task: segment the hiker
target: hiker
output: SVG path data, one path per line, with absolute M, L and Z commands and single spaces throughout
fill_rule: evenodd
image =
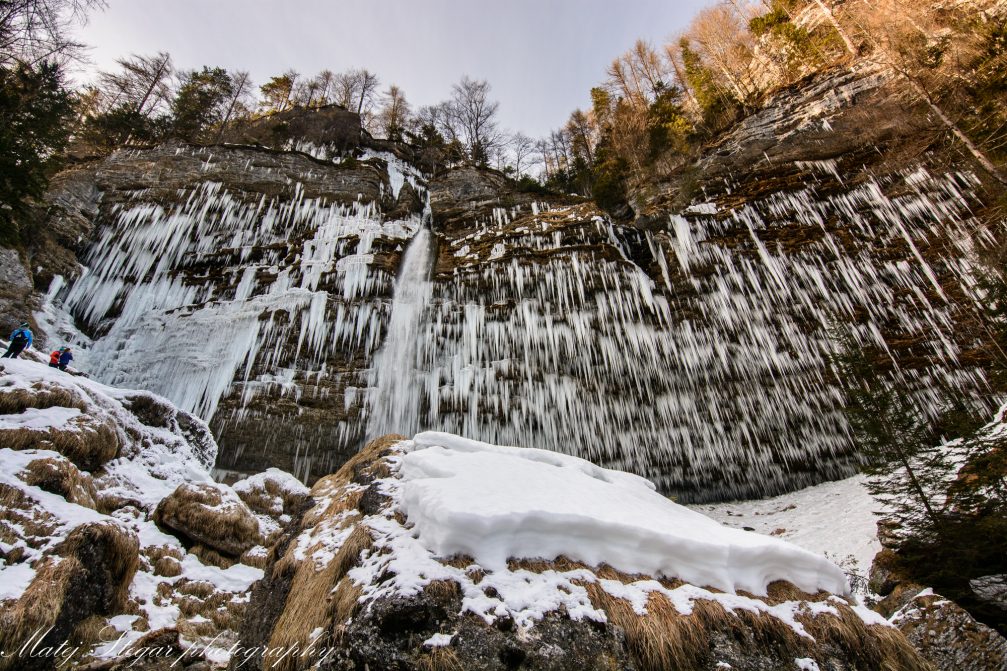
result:
M 69 364 L 73 359 L 73 356 L 69 347 L 64 347 L 59 351 L 61 352 L 58 361 L 58 368 L 62 371 L 66 371 Z
M 12 332 L 7 350 L 0 358 L 18 358 L 21 352 L 30 347 L 33 339 L 33 335 L 27 322 L 22 322 L 19 327 Z
M 55 350 L 51 352 L 48 366 L 54 368 L 59 368 L 59 360 L 62 350 Z

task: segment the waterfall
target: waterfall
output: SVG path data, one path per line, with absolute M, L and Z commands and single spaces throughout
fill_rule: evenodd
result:
M 429 277 L 433 252 L 431 231 L 425 226 L 419 229 L 404 252 L 400 272 L 395 285 L 387 335 L 384 344 L 374 359 L 371 374 L 372 402 L 366 430 L 367 440 L 388 433 L 398 433 L 409 436 L 419 431 L 421 386 L 418 362 L 421 318 L 433 291 Z
M 739 202 L 701 203 L 668 214 L 667 227 L 649 234 L 608 221 L 589 206 L 516 206 L 444 220 L 436 239 L 425 217 L 374 200 L 335 201 L 301 186 L 312 174 L 294 175 L 288 192 L 270 197 L 261 189 L 273 169 L 245 162 L 245 150 L 231 149 L 216 157 L 245 176 L 218 183 L 201 177 L 169 195 L 131 187 L 109 192 L 82 258 L 84 274 L 52 290 L 53 322 L 81 327 L 87 371 L 106 384 L 154 390 L 209 421 L 221 446 L 217 467 L 247 472 L 278 466 L 308 480 L 333 472 L 371 436 L 436 428 L 484 441 L 564 452 L 643 475 L 684 501 L 769 495 L 856 471 L 839 387 L 829 365 L 832 325 L 847 325 L 859 341 L 886 354 L 932 414 L 940 412 L 941 388 L 981 398 L 986 388 L 983 372 L 972 356 L 977 294 L 970 261 L 1002 233 L 985 229 L 976 216 L 978 181 L 971 173 L 930 173 L 922 169 L 842 185 L 825 163 L 800 188 L 771 192 Z M 422 195 L 423 177 L 393 156 L 383 156 L 389 201 L 405 186 Z M 184 149 L 200 167 L 210 160 L 208 150 Z

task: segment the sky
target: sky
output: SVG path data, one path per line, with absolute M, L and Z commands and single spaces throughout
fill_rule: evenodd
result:
M 323 69 L 338 71 L 362 67 L 378 74 L 383 86 L 398 84 L 414 107 L 439 102 L 449 96 L 452 85 L 464 75 L 490 82 L 504 128 L 538 137 L 563 124 L 573 108 L 589 106 L 589 90 L 602 80 L 606 66 L 640 37 L 658 44 L 685 27 L 708 0 L 385 0 L 108 0 L 107 9 L 94 12 L 77 37 L 90 47 L 92 69 L 113 69 L 115 58 L 133 53 L 149 54 L 168 50 L 177 68 L 192 69 L 206 65 L 249 71 L 257 85 L 290 68 L 309 76 Z

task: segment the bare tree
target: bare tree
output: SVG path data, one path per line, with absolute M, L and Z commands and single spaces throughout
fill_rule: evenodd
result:
M 500 143 L 502 138 L 497 122 L 498 103 L 489 99 L 490 85 L 485 80 L 475 81 L 466 76 L 452 88 L 453 95 L 448 109 L 459 129 L 461 137 L 468 149 L 472 161 L 481 162 L 487 161 L 491 150 Z
M 124 106 L 139 114 L 148 118 L 169 103 L 173 94 L 170 83 L 173 70 L 170 55 L 164 51 L 152 56 L 133 55 L 127 58 L 116 60 L 121 69 L 117 72 L 101 72 L 97 80 L 106 100 L 105 108 Z
M 232 94 L 227 103 L 226 111 L 223 116 L 217 136 L 215 141 L 220 142 L 225 129 L 233 120 L 240 117 L 250 109 L 252 104 L 252 83 L 248 71 L 237 71 L 232 76 L 233 89 Z
M 754 90 L 751 70 L 753 47 L 753 38 L 746 25 L 735 11 L 725 5 L 716 5 L 702 10 L 691 23 L 688 32 L 689 41 L 696 45 L 703 62 L 719 74 L 733 92 L 738 102 L 745 103 Z
M 68 32 L 74 24 L 85 22 L 89 10 L 104 8 L 105 0 L 2 0 L 0 4 L 0 65 L 8 66 L 18 62 L 34 65 L 44 60 L 61 62 L 79 57 L 83 45 L 68 37 Z
M 332 103 L 335 86 L 336 76 L 331 70 L 325 69 L 320 72 L 315 78 L 317 89 L 317 98 L 319 107 Z
M 383 104 L 377 115 L 378 125 L 387 138 L 394 140 L 401 140 L 403 134 L 409 125 L 410 107 L 402 90 L 397 85 L 391 85 L 383 95 Z
M 523 168 L 525 164 L 535 151 L 535 142 L 532 138 L 519 131 L 510 136 L 508 144 L 514 160 L 515 175 L 519 177 L 523 174 Z

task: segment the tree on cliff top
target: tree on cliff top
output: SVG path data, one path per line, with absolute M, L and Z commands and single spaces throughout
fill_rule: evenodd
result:
M 24 213 L 31 199 L 41 198 L 47 186 L 47 178 L 55 160 L 64 147 L 67 139 L 67 125 L 72 113 L 71 99 L 62 83 L 58 66 L 44 62 L 35 67 L 24 64 L 11 68 L 0 68 L 0 116 L 4 121 L 0 126 L 0 242 L 11 243 L 18 241 L 18 220 Z
M 44 61 L 61 62 L 79 56 L 83 45 L 69 38 L 67 32 L 73 24 L 84 21 L 88 11 L 106 6 L 104 0 L 6 0 L 0 3 L 0 65 L 10 67 L 16 64 L 38 65 Z
M 228 72 L 221 68 L 204 67 L 199 71 L 192 71 L 183 73 L 180 86 L 172 104 L 173 130 L 183 138 L 190 141 L 200 141 L 208 130 L 222 123 L 235 91 L 235 84 Z

